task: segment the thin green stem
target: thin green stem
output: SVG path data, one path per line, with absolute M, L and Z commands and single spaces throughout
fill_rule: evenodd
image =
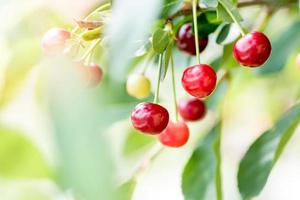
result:
M 197 61 L 199 65 L 200 63 L 200 54 L 199 45 L 198 30 L 197 15 L 197 4 L 198 0 L 193 0 L 193 6 L 192 4 L 193 10 L 193 19 L 194 27 L 195 41 L 196 49 Z
M 80 60 L 84 60 L 94 51 L 97 46 L 101 41 L 101 39 L 99 39 L 95 41 L 88 49 L 80 59 Z
M 175 121 L 178 122 L 178 117 L 177 102 L 176 86 L 175 75 L 174 63 L 173 52 L 171 55 L 171 67 L 172 77 L 172 81 L 173 97 L 174 108 L 175 114 Z
M 157 74 L 157 81 L 155 93 L 154 99 L 154 103 L 158 103 L 159 99 L 160 83 L 161 71 L 163 63 L 162 64 L 163 54 L 159 54 L 159 66 Z
M 246 33 L 239 21 L 238 21 L 230 10 L 223 1 L 219 1 L 219 3 L 223 6 L 226 11 L 230 16 L 235 23 L 238 27 L 242 36 L 245 36 L 246 34 Z

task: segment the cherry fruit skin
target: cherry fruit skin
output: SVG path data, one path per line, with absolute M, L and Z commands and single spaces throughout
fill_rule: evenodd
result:
M 128 77 L 126 85 L 127 93 L 132 96 L 139 99 L 143 99 L 149 96 L 151 92 L 151 83 L 149 79 L 143 75 L 141 74 L 133 74 Z
M 61 51 L 63 48 L 65 44 L 66 40 L 70 39 L 71 35 L 72 34 L 68 31 L 64 29 L 58 28 L 53 28 L 48 31 L 47 31 L 43 37 L 42 42 L 42 47 L 45 53 L 52 53 L 57 51 Z
M 267 36 L 264 34 L 260 32 L 251 32 L 240 39 L 236 42 L 234 46 L 233 51 L 234 56 L 239 63 L 244 66 L 249 67 L 258 67 L 264 64 L 270 56 L 272 47 L 270 42 Z
M 153 134 L 158 134 L 162 132 L 167 126 L 169 121 L 169 114 L 167 110 L 163 107 L 157 104 L 151 103 L 146 103 L 148 102 L 144 103 L 141 103 L 136 106 L 132 112 L 131 117 L 132 124 L 134 128 L 144 133 Z
M 195 98 L 191 98 L 193 99 L 186 99 L 179 101 L 178 106 L 178 110 L 181 117 L 186 121 L 196 121 L 202 119 L 205 115 L 206 111 L 206 107 L 203 101 L 199 99 Z
M 177 33 L 177 39 L 176 43 L 178 48 L 183 51 L 191 55 L 196 55 L 196 51 L 195 38 L 194 34 L 192 30 L 192 25 L 191 23 L 187 23 L 187 24 L 182 25 L 178 32 Z M 199 41 L 199 49 L 201 53 L 206 47 L 208 43 L 208 37 L 201 38 L 200 36 Z
M 184 71 L 181 79 L 182 85 L 187 92 L 191 95 L 197 98 L 203 98 L 209 96 L 214 90 L 216 86 L 217 79 L 217 75 L 212 67 L 206 64 L 196 64 L 198 65 L 191 66 L 185 69 Z
M 189 138 L 189 129 L 185 122 L 179 122 L 173 123 L 175 122 L 170 121 L 166 129 L 159 135 L 159 139 L 162 144 L 169 147 L 180 147 L 186 144 Z
M 79 66 L 82 78 L 83 78 L 84 84 L 85 82 L 87 86 L 93 88 L 99 85 L 101 81 L 103 76 L 103 72 L 100 66 L 96 64 L 92 63 L 94 64 L 87 65 L 83 65 Z

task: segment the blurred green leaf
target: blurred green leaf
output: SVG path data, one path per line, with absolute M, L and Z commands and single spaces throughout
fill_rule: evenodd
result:
M 279 120 L 274 127 L 268 130 L 261 135 L 251 146 L 241 161 L 239 166 L 238 177 L 238 184 L 239 190 L 242 196 L 246 199 L 254 197 L 258 195 L 262 190 L 265 185 L 273 167 L 276 163 L 284 149 L 286 145 L 292 136 L 296 128 L 299 124 L 300 120 L 300 105 L 298 104 L 293 107 L 283 116 Z
M 151 146 L 157 142 L 156 138 L 151 136 L 149 136 L 142 134 L 136 130 L 132 128 L 129 128 L 126 139 L 125 140 L 123 148 L 123 152 L 125 156 L 128 156 L 133 155 L 140 152 L 140 151 L 145 149 L 146 148 Z
M 172 55 L 173 49 L 173 41 L 172 43 L 168 43 L 170 44 L 168 45 L 163 57 L 164 61 L 163 63 L 163 67 L 161 68 L 162 72 L 161 70 L 161 75 L 160 79 L 162 82 L 165 78 L 169 67 L 170 60 Z
M 242 21 L 242 18 L 236 6 L 229 0 L 218 0 L 219 3 L 217 9 L 217 13 L 218 19 L 223 20 L 221 21 L 230 22 L 228 23 L 234 22 L 232 18 L 232 16 L 238 21 Z
M 203 37 L 207 37 L 207 36 L 215 31 L 218 27 L 221 22 L 221 21 L 218 20 L 217 15 L 215 11 L 207 11 L 199 15 L 197 19 L 198 23 L 198 31 L 199 35 Z
M 110 156 L 103 134 L 110 125 L 114 122 L 129 116 L 129 113 L 131 108 L 130 99 L 126 99 L 120 98 L 118 90 L 106 90 L 106 81 L 102 82 L 100 88 L 96 90 L 85 88 L 79 77 L 72 66 L 72 62 L 68 62 L 63 60 L 58 60 L 50 64 L 50 69 L 49 109 L 54 127 L 59 156 L 59 171 L 60 183 L 67 188 L 73 188 L 75 193 L 87 200 L 104 199 L 111 199 L 115 195 L 113 184 L 113 168 Z M 121 89 L 121 84 L 111 84 L 109 85 Z M 100 89 L 100 93 L 96 92 Z
M 276 39 L 272 41 L 272 51 L 271 55 L 269 59 L 263 66 L 258 69 L 257 69 L 260 74 L 265 74 L 277 72 L 283 69 L 290 55 L 299 47 L 300 39 L 299 34 L 300 36 L 300 21 L 296 21 L 280 34 Z
M 129 68 L 129 64 L 135 51 L 140 47 L 138 42 L 147 40 L 149 29 L 159 14 L 162 2 L 161 0 L 142 0 L 144 1 L 136 0 L 119 0 L 114 2 L 113 7 L 112 14 L 112 18 L 108 27 L 107 28 L 106 35 L 110 37 L 108 43 L 110 48 L 108 52 L 109 64 L 108 70 L 109 75 L 113 80 L 118 81 L 125 81 L 128 74 Z
M 227 37 L 229 33 L 231 26 L 231 24 L 224 24 L 221 29 L 219 33 L 218 34 L 217 38 L 216 39 L 217 44 L 222 44 Z
M 166 31 L 162 29 L 157 29 L 153 34 L 152 38 L 152 42 L 153 50 L 157 53 L 163 53 L 166 49 L 168 46 L 170 42 L 170 39 L 169 32 Z
M 51 175 L 49 167 L 43 156 L 37 147 L 35 146 L 26 138 L 18 131 L 1 126 L 0 129 L 0 177 L 13 178 L 47 178 Z
M 11 59 L 6 68 L 5 75 L 5 81 L 0 96 L 0 107 L 4 106 L 15 96 L 24 82 L 27 76 L 34 65 L 38 60 L 40 56 L 40 50 L 39 41 L 35 38 L 20 38 L 11 45 L 13 59 Z M 30 55 L 27 54 L 30 52 Z
M 210 8 L 216 8 L 218 5 L 218 0 L 200 0 L 199 3 L 205 5 L 205 7 Z
M 117 200 L 132 200 L 133 193 L 136 185 L 137 184 L 135 180 L 133 179 L 132 179 L 127 182 L 121 185 L 117 190 Z
M 163 6 L 162 9 L 160 16 L 160 18 L 164 18 L 169 16 L 173 13 L 179 9 L 182 3 L 182 0 L 164 0 Z
M 221 161 L 220 147 L 221 133 L 221 123 L 218 123 L 202 141 L 193 153 L 186 166 L 185 167 L 182 178 L 182 188 L 185 199 L 190 200 L 210 200 L 214 199 L 221 200 L 222 198 Z
M 0 96 L 0 107 L 3 107 L 16 95 L 26 79 L 27 76 L 36 63 L 38 63 L 41 55 L 40 41 L 44 32 L 50 27 L 56 25 L 60 25 L 64 26 L 60 17 L 58 17 L 56 13 L 53 12 L 47 8 L 42 8 L 32 11 L 28 13 L 24 16 L 20 16 L 21 20 L 16 23 L 12 20 L 19 20 L 19 18 L 15 19 L 10 19 L 15 25 L 10 29 L 6 32 L 3 32 L 3 36 L 8 42 L 11 56 L 11 60 L 7 63 L 9 64 L 5 67 L 4 78 L 5 76 L 4 83 Z

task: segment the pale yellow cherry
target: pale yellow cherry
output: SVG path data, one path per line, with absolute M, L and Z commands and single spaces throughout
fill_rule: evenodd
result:
M 149 79 L 143 75 L 141 74 L 133 74 L 129 76 L 127 81 L 126 88 L 129 95 L 139 99 L 143 99 L 149 96 L 151 92 L 151 83 Z

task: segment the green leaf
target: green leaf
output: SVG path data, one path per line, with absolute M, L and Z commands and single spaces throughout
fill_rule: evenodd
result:
M 125 140 L 123 148 L 123 152 L 125 156 L 129 156 L 134 155 L 142 150 L 146 149 L 146 148 L 151 146 L 157 142 L 156 138 L 142 134 L 136 130 L 132 128 L 131 127 L 128 131 L 127 136 Z
M 222 44 L 227 37 L 229 33 L 231 26 L 231 24 L 224 24 L 219 33 L 218 34 L 217 38 L 216 39 L 217 44 Z
M 229 0 L 218 0 L 219 2 L 217 9 L 218 20 L 219 19 L 223 21 L 228 22 L 230 22 L 228 23 L 234 22 L 233 17 L 238 21 L 242 21 L 242 18 L 236 6 Z
M 268 130 L 259 137 L 251 146 L 241 161 L 239 166 L 238 177 L 238 184 L 239 190 L 242 196 L 246 199 L 254 197 L 258 195 L 262 190 L 265 185 L 273 167 L 276 163 L 284 149 L 286 145 L 292 136 L 296 128 L 299 124 L 300 120 L 300 104 L 293 106 L 284 116 L 282 116 L 279 120 L 274 127 Z
M 53 124 L 59 158 L 58 169 L 60 180 L 60 184 L 65 187 L 74 189 L 79 195 L 88 200 L 101 199 L 111 199 L 114 194 L 113 179 L 113 168 L 111 158 L 103 135 L 108 127 L 113 123 L 128 116 L 132 108 L 131 99 L 123 98 L 122 93 L 118 92 L 114 87 L 121 90 L 123 85 L 119 83 L 103 80 L 99 89 L 93 90 L 85 88 L 74 68 L 71 61 L 59 60 L 55 60 L 49 63 L 50 82 L 49 83 L 50 87 L 48 91 L 50 116 Z M 120 104 L 121 101 L 125 104 Z
M 32 144 L 28 139 L 24 137 L 22 133 L 13 129 L 7 128 L 1 126 L 0 129 L 0 176 L 8 178 L 46 178 L 51 175 L 49 167 L 43 156 L 37 147 Z
M 113 80 L 123 82 L 125 81 L 129 72 L 129 65 L 131 60 L 134 53 L 139 47 L 138 41 L 146 41 L 148 36 L 149 29 L 152 25 L 159 14 L 162 4 L 162 0 L 129 0 L 118 0 L 113 3 L 112 16 L 109 24 L 107 28 L 106 35 L 109 39 L 108 40 L 109 48 L 107 57 L 108 63 L 108 74 Z
M 185 199 L 190 200 L 210 200 L 215 199 L 220 200 L 222 199 L 221 160 L 220 150 L 221 128 L 221 123 L 218 123 L 203 140 L 196 149 L 193 153 L 186 166 L 185 167 L 182 178 L 182 188 Z
M 218 5 L 218 0 L 200 0 L 199 2 L 200 6 L 202 4 L 207 8 L 216 8 Z
M 152 42 L 153 50 L 157 53 L 163 53 L 166 49 L 168 46 L 170 42 L 170 39 L 169 32 L 166 31 L 162 29 L 157 29 L 153 34 L 152 38 Z
M 299 47 L 300 39 L 299 34 L 300 36 L 300 21 L 297 21 L 291 25 L 279 35 L 276 39 L 272 41 L 272 51 L 271 55 L 269 59 L 263 66 L 258 69 L 257 69 L 260 74 L 265 74 L 277 72 L 281 71 L 285 65 L 290 55 Z
M 136 185 L 137 184 L 135 180 L 133 179 L 132 179 L 127 182 L 121 185 L 117 190 L 117 200 L 132 200 L 133 193 Z
M 182 5 L 182 0 L 164 0 L 164 2 L 160 16 L 160 18 L 165 18 L 169 16 L 173 13 L 176 12 L 179 8 L 180 10 L 181 3 Z
M 165 78 L 169 67 L 170 60 L 172 55 L 173 43 L 174 42 L 170 43 L 167 47 L 166 51 L 165 51 L 163 59 L 164 59 L 163 67 L 161 68 L 160 79 L 162 82 Z

